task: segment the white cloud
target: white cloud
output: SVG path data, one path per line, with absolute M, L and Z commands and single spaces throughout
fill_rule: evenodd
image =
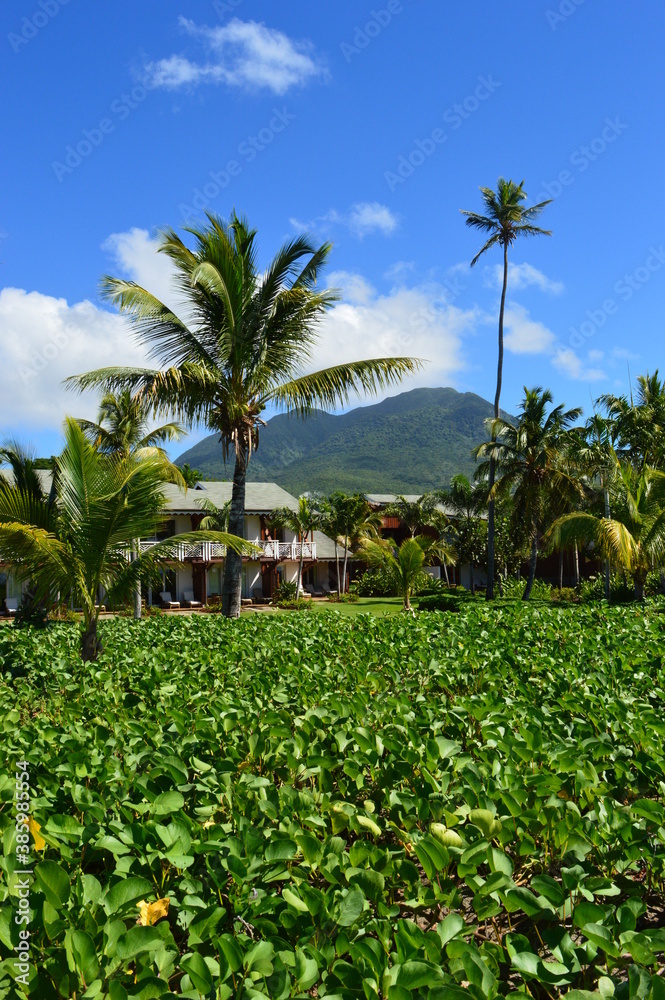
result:
M 553 365 L 563 374 L 573 380 L 590 382 L 602 380 L 607 377 L 605 372 L 601 369 L 587 366 L 572 348 L 559 347 L 553 357 Z M 603 352 L 588 352 L 587 361 L 599 360 L 590 355 Z
M 0 291 L 0 326 L 3 330 L 3 363 L 0 367 L 0 397 L 3 401 L 3 431 L 9 428 L 23 436 L 23 431 L 46 428 L 59 429 L 65 414 L 91 418 L 97 412 L 97 396 L 93 393 L 80 397 L 62 388 L 62 380 L 71 375 L 110 365 L 146 365 L 145 353 L 135 343 L 124 320 L 118 315 L 99 309 L 87 299 L 71 305 L 64 299 L 15 288 L 5 288 Z
M 290 218 L 290 223 L 295 230 L 302 231 L 326 231 L 338 226 L 347 228 L 360 239 L 367 235 L 377 232 L 387 236 L 392 234 L 398 226 L 398 217 L 386 206 L 378 202 L 357 202 L 352 205 L 348 212 L 344 213 L 333 208 L 324 214 L 306 222 L 294 218 Z
M 511 291 L 522 290 L 532 285 L 549 294 L 561 294 L 564 289 L 563 283 L 551 279 L 538 269 L 526 262 L 520 264 L 509 262 L 508 286 Z M 490 287 L 502 288 L 503 279 L 503 269 L 502 265 L 497 264 L 485 270 L 485 283 Z
M 282 32 L 254 21 L 245 21 L 235 18 L 225 25 L 216 27 L 199 26 L 182 16 L 179 24 L 192 37 L 202 42 L 211 55 L 206 63 L 196 62 L 178 54 L 147 64 L 144 69 L 147 85 L 171 90 L 203 83 L 212 83 L 250 89 L 265 89 L 281 95 L 294 86 L 325 75 L 325 67 L 314 57 L 312 43 L 305 41 L 295 41 Z
M 422 370 L 382 396 L 393 395 L 417 386 L 454 385 L 457 373 L 466 366 L 462 350 L 464 336 L 472 332 L 482 317 L 477 310 L 465 311 L 445 303 L 445 289 L 437 285 L 423 285 L 396 288 L 387 294 L 378 294 L 362 276 L 340 272 L 331 276 L 343 291 L 345 300 L 330 311 L 322 321 L 320 336 L 308 369 L 314 370 L 348 361 L 390 356 L 416 356 L 427 362 Z
M 165 254 L 157 252 L 158 244 L 145 229 L 133 228 L 128 231 L 111 234 L 101 246 L 113 259 L 115 266 L 112 273 L 119 271 L 123 277 L 139 284 L 171 308 L 176 309 L 179 300 L 173 282 L 175 272 L 171 260 Z
M 376 202 L 370 203 L 358 203 L 353 206 L 350 213 L 348 224 L 351 231 L 360 237 L 376 231 L 389 235 L 397 228 L 397 218 L 386 206 Z
M 549 352 L 553 348 L 555 341 L 555 335 L 543 324 L 531 318 L 528 310 L 520 305 L 513 303 L 506 307 L 504 317 L 504 343 L 507 350 L 516 354 L 536 354 Z

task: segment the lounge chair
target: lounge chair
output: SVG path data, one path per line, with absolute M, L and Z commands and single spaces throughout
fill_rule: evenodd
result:
M 187 589 L 184 593 L 184 603 L 190 608 L 202 608 L 202 603 L 194 599 L 193 591 Z
M 321 588 L 323 595 L 328 595 L 332 592 L 329 584 L 326 580 L 321 584 Z
M 305 584 L 304 587 L 305 591 L 312 597 L 320 597 L 324 596 L 324 591 L 321 589 L 317 590 L 313 585 L 309 584 Z
M 14 598 L 6 598 L 5 601 L 6 608 L 9 615 L 16 615 L 18 608 L 18 599 Z
M 271 603 L 269 598 L 264 595 L 261 588 L 254 588 L 252 591 L 252 599 L 254 604 L 260 605 L 267 604 Z
M 160 593 L 160 598 L 163 606 L 170 610 L 173 609 L 180 609 L 180 602 L 172 600 L 171 593 L 165 591 Z

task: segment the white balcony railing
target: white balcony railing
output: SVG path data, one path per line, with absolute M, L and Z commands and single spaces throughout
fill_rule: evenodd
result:
M 316 559 L 316 543 L 310 542 L 281 542 L 272 540 L 258 542 L 263 557 L 277 561 L 285 560 L 299 561 L 302 552 L 303 558 L 307 560 Z M 224 558 L 226 554 L 226 546 L 216 542 L 207 542 L 183 544 L 178 545 L 174 554 L 174 560 L 182 562 L 190 560 L 201 560 L 205 562 L 210 562 L 214 559 Z M 154 540 L 140 540 L 141 551 L 146 551 L 158 543 Z

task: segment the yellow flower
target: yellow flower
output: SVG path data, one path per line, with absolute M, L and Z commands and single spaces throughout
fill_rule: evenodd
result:
M 46 845 L 46 842 L 39 832 L 41 828 L 40 824 L 35 821 L 31 816 L 28 825 L 34 841 L 34 846 L 37 851 L 42 851 Z
M 161 919 L 168 915 L 170 899 L 167 897 L 158 900 L 152 903 L 148 903 L 144 899 L 136 904 L 140 912 L 137 923 L 143 926 L 151 926 L 157 923 Z

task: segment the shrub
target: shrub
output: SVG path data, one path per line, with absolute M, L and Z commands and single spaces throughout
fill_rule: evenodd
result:
M 360 597 L 391 597 L 398 596 L 393 583 L 388 574 L 382 569 L 367 570 L 350 585 L 350 592 Z M 413 590 L 414 594 L 426 592 L 436 582 L 426 573 L 422 571 Z
M 296 582 L 280 581 L 273 594 L 273 603 L 279 606 L 282 602 L 289 601 L 295 601 L 297 597 L 297 586 Z
M 285 598 L 278 600 L 273 600 L 273 605 L 282 610 L 292 610 L 303 611 L 310 610 L 313 606 L 313 600 L 310 598 L 294 598 L 291 599 Z

